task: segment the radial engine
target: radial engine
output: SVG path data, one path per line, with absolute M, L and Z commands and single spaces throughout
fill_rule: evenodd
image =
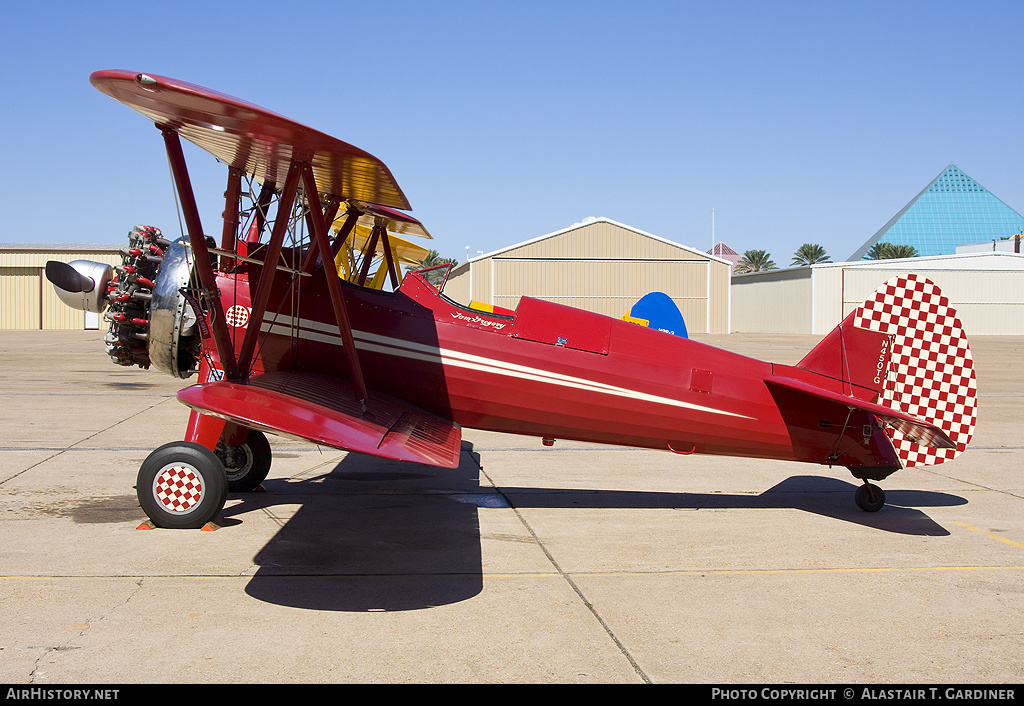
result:
M 183 239 L 171 241 L 163 237 L 160 230 L 151 226 L 137 226 L 130 231 L 128 248 L 121 250 L 123 263 L 116 267 L 88 260 L 77 260 L 69 263 L 49 261 L 44 269 L 62 302 L 74 308 L 103 314 L 110 327 L 104 339 L 108 355 L 115 364 L 127 366 L 154 367 L 177 378 L 188 378 L 196 372 L 201 351 L 201 330 L 199 319 L 203 315 L 197 300 L 189 293 L 193 272 L 190 250 Z

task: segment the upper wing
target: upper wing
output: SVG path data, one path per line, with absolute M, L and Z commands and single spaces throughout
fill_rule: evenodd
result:
M 400 209 L 412 208 L 388 168 L 374 156 L 349 144 L 250 103 L 206 88 L 164 77 L 117 70 L 94 72 L 89 79 L 97 89 L 142 114 L 158 125 L 169 127 L 186 139 L 209 152 L 226 164 L 255 175 L 258 180 L 284 184 L 292 160 L 310 163 L 320 193 L 337 197 L 342 200 L 353 199 Z
M 431 235 L 420 221 L 405 213 L 377 204 L 362 204 L 359 209 L 364 213 L 357 221 L 359 225 L 371 228 L 375 223 L 377 217 L 387 219 L 387 232 L 404 235 L 414 235 L 426 238 L 432 239 Z M 339 227 L 345 221 L 345 214 L 335 220 L 335 227 Z
M 203 383 L 182 389 L 177 398 L 191 409 L 250 427 L 307 440 L 328 446 L 388 458 L 451 468 L 458 467 L 461 445 L 461 426 L 426 412 L 403 401 L 371 390 L 363 411 L 348 380 L 328 375 L 303 371 L 288 371 L 258 375 L 243 383 L 223 381 Z

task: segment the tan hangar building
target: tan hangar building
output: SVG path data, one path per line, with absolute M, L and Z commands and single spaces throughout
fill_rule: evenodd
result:
M 589 218 L 567 228 L 473 258 L 452 269 L 444 293 L 460 303 L 473 301 L 513 310 L 524 295 L 620 318 L 645 294 L 658 290 L 672 298 L 682 314 L 689 333 L 725 334 L 730 330 L 730 290 L 731 262 L 605 218 Z
M 122 265 L 122 257 L 117 246 L 107 245 L 45 244 L 0 244 L 0 329 L 72 330 L 97 329 L 101 323 L 99 315 L 74 309 L 64 304 L 57 296 L 50 282 L 45 277 L 44 270 L 47 260 L 67 262 L 78 260 L 90 260 L 115 265 Z

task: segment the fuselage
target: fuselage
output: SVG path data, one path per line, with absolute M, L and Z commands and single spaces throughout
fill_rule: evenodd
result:
M 806 378 L 804 371 L 757 360 L 635 324 L 549 302 L 524 297 L 513 315 L 496 314 L 455 303 L 417 275 L 410 275 L 394 293 L 341 284 L 366 385 L 466 427 L 552 439 L 582 441 L 692 453 L 770 458 L 867 467 L 884 463 L 885 449 L 862 441 L 860 419 L 851 424 L 848 411 L 823 404 L 808 410 L 806 400 L 792 400 L 794 409 L 787 409 L 763 380 L 780 373 Z M 278 277 L 264 318 L 254 374 L 294 368 L 347 376 L 342 342 L 323 278 L 305 278 L 305 287 L 295 291 L 286 277 Z M 222 299 L 238 347 L 247 325 L 250 296 L 247 273 L 218 276 Z M 850 447 L 841 458 L 834 455 L 839 446 Z

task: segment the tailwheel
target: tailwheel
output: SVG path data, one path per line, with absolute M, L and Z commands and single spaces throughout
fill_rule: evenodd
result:
M 855 495 L 856 504 L 863 510 L 867 512 L 876 512 L 884 506 L 885 502 L 885 495 L 883 490 L 879 487 L 865 481 L 865 483 L 858 488 Z
M 218 441 L 215 453 L 220 460 L 227 474 L 229 492 L 248 492 L 257 489 L 268 475 L 272 460 L 272 451 L 266 436 L 261 432 L 249 429 L 247 435 L 246 441 L 239 445 L 226 445 L 222 439 Z
M 193 442 L 173 442 L 157 448 L 144 461 L 138 474 L 137 495 L 142 508 L 156 526 L 176 529 L 201 528 L 219 514 L 226 501 L 228 483 L 224 468 L 217 456 L 207 448 Z

